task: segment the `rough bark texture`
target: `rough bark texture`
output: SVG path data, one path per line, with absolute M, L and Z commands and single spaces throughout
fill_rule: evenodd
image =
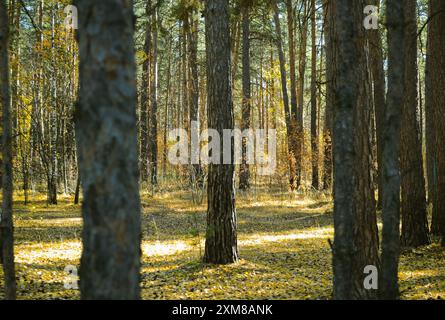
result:
M 208 108 L 208 127 L 217 130 L 220 135 L 220 145 L 223 146 L 223 129 L 234 129 L 234 120 L 231 79 L 231 64 L 229 18 L 229 5 L 228 0 L 208 0 L 205 7 L 207 74 Z M 237 236 L 237 225 L 235 203 L 234 164 L 223 164 L 223 155 L 221 151 L 220 158 L 220 164 L 209 164 L 208 175 L 208 193 L 207 225 L 204 262 L 216 264 L 226 264 L 238 261 Z M 232 140 L 231 152 L 233 160 L 233 140 Z
M 371 138 L 372 132 L 371 128 L 372 100 L 370 98 L 372 94 L 371 77 L 369 65 L 369 49 L 366 31 L 361 25 L 357 31 L 357 35 L 354 41 L 358 51 L 355 63 L 356 68 L 355 73 L 355 80 L 358 85 L 358 94 L 356 102 L 354 117 L 354 140 L 355 156 L 354 175 L 356 176 L 355 195 L 355 210 L 353 236 L 354 242 L 353 253 L 353 271 L 352 276 L 354 284 L 354 289 L 352 293 L 352 298 L 357 299 L 376 299 L 376 290 L 366 290 L 363 285 L 363 271 L 366 266 L 371 265 L 379 267 L 379 243 L 377 223 L 375 194 L 373 176 L 372 149 Z M 363 19 L 363 9 L 366 5 L 365 0 L 354 1 L 353 10 L 354 8 L 353 17 L 356 25 L 360 25 Z
M 148 128 L 149 132 L 148 141 L 148 149 L 149 165 L 148 165 L 150 181 L 152 185 L 157 185 L 158 181 L 158 136 L 157 132 L 158 124 L 157 118 L 158 114 L 158 95 L 157 91 L 158 83 L 158 21 L 157 15 L 158 16 L 157 8 L 155 8 L 152 15 L 153 45 L 151 57 L 151 66 L 150 89 L 150 99 L 149 120 L 149 124 Z
M 13 185 L 12 132 L 11 109 L 10 94 L 9 71 L 9 57 L 8 53 L 9 43 L 9 30 L 8 15 L 5 1 L 0 1 L 0 99 L 2 115 L 2 187 L 2 210 L 0 219 L 0 262 L 3 266 L 4 277 L 5 299 L 12 300 L 16 298 L 15 266 L 14 263 L 14 240 L 13 215 L 12 211 L 13 201 Z
M 200 132 L 200 121 L 199 98 L 199 84 L 198 61 L 198 29 L 199 21 L 194 8 L 190 8 L 190 21 L 187 39 L 188 39 L 189 63 L 190 91 L 190 121 L 193 121 L 197 123 L 197 127 L 198 135 Z M 192 183 L 201 188 L 203 185 L 204 172 L 200 163 L 192 165 Z
M 243 36 L 243 73 L 242 88 L 243 92 L 242 111 L 242 120 L 241 129 L 242 131 L 250 129 L 251 125 L 250 123 L 251 111 L 251 86 L 250 63 L 250 27 L 249 6 L 245 3 L 242 9 L 243 20 L 242 22 Z M 240 179 L 239 188 L 242 190 L 248 190 L 250 186 L 249 178 L 250 180 L 250 173 L 249 166 L 247 163 L 247 138 L 243 137 L 242 146 L 242 163 L 240 167 Z
M 318 137 L 318 131 L 317 124 L 318 116 L 317 93 L 317 55 L 316 16 L 316 7 L 315 0 L 311 0 L 311 43 L 312 47 L 311 51 L 311 136 L 312 178 L 312 188 L 318 191 L 319 187 L 319 160 Z
M 377 151 L 377 173 L 378 201 L 377 208 L 382 208 L 382 185 L 383 177 L 382 170 L 383 132 L 384 111 L 386 104 L 386 82 L 384 70 L 384 62 L 381 30 L 380 28 L 376 30 L 366 30 L 369 37 L 370 52 L 371 64 L 370 62 L 373 82 L 373 89 L 374 111 Z M 378 1 L 374 0 L 372 4 L 377 5 Z
M 299 57 L 298 76 L 299 74 L 298 83 L 298 92 L 297 99 L 298 105 L 297 114 L 296 137 L 296 149 L 297 189 L 301 186 L 302 182 L 303 164 L 303 154 L 305 142 L 304 121 L 304 106 L 305 84 L 307 57 L 307 48 L 309 20 L 308 0 L 304 0 L 301 5 L 298 17 L 299 23 Z
M 284 109 L 286 126 L 288 159 L 289 159 L 289 183 L 291 189 L 295 188 L 295 184 L 296 178 L 295 174 L 296 170 L 296 164 L 295 153 L 291 146 L 292 146 L 292 128 L 290 111 L 289 106 L 289 97 L 287 88 L 287 84 L 286 65 L 284 52 L 283 48 L 282 33 L 279 14 L 279 9 L 276 0 L 272 3 L 274 14 L 274 22 L 276 34 L 276 43 L 278 52 L 280 68 L 280 76 Z
M 400 187 L 401 182 L 400 173 L 400 128 L 402 108 L 404 100 L 404 81 L 405 61 L 404 57 L 405 39 L 404 16 L 405 6 L 404 1 L 387 1 L 388 48 L 388 82 L 387 105 L 384 118 L 383 143 L 383 154 L 382 158 L 383 170 L 383 221 L 382 244 L 382 269 L 379 288 L 381 297 L 385 299 L 395 299 L 399 298 L 398 275 L 398 266 L 400 250 Z
M 296 72 L 295 40 L 294 38 L 295 26 L 294 17 L 295 15 L 293 5 L 291 0 L 286 0 L 286 4 L 288 27 L 289 60 L 290 88 L 291 93 L 290 96 L 290 127 L 289 148 L 292 155 L 290 159 L 295 159 L 295 165 L 290 167 L 293 171 L 290 172 L 290 186 L 292 190 L 298 189 L 300 178 L 298 172 L 300 171 L 301 161 L 299 158 L 299 139 L 298 134 L 299 130 L 298 115 L 297 87 Z
M 110 0 L 103 1 L 87 0 L 79 0 L 74 3 L 79 10 L 80 87 L 78 108 L 76 112 L 76 128 L 80 173 L 82 178 L 83 200 L 82 210 L 84 225 L 82 236 L 83 240 L 83 248 L 80 271 L 80 281 L 81 297 L 85 299 L 138 299 L 140 295 L 139 283 L 141 230 L 140 229 L 140 203 L 138 185 L 138 172 L 136 110 L 135 65 L 133 43 L 133 25 L 134 21 L 132 1 Z
M 140 176 L 142 182 L 147 182 L 149 174 L 148 169 L 149 162 L 148 146 L 149 129 L 148 131 L 150 100 L 150 88 L 151 60 L 150 58 L 151 54 L 152 40 L 151 42 L 152 36 L 151 19 L 148 20 L 145 30 L 144 49 L 145 58 L 142 65 L 142 75 L 140 101 L 139 137 L 140 145 Z M 147 17 L 151 17 L 151 1 L 148 0 L 146 4 L 145 13 Z
M 353 10 L 349 0 L 337 0 L 334 18 L 337 28 L 335 36 L 338 41 L 338 61 L 336 79 L 333 127 L 334 175 L 334 227 L 335 231 L 333 253 L 334 289 L 334 299 L 342 300 L 351 298 L 353 283 L 351 276 L 352 272 L 353 246 L 353 220 L 355 215 L 354 194 L 354 187 L 356 183 L 356 178 L 352 173 L 354 169 L 355 152 L 354 145 L 354 112 L 359 92 L 354 66 L 360 54 L 360 49 L 354 44 L 359 32 L 352 18 Z
M 445 146 L 445 54 L 445 2 L 438 0 L 429 0 L 430 7 L 429 12 L 430 19 L 428 34 L 428 78 L 427 82 L 430 96 L 430 106 L 426 107 L 431 111 L 433 126 L 433 150 L 434 172 L 436 176 L 434 180 L 433 200 L 432 231 L 434 234 L 442 236 L 442 244 L 445 245 Z
M 326 58 L 326 98 L 325 115 L 323 133 L 324 154 L 323 165 L 323 189 L 326 191 L 330 190 L 332 186 L 332 171 L 333 167 L 332 146 L 332 134 L 334 102 L 335 78 L 335 72 L 334 68 L 336 65 L 336 47 L 337 39 L 335 36 L 335 21 L 334 17 L 335 11 L 335 1 L 325 0 L 324 4 L 325 16 Z
M 363 285 L 363 271 L 366 266 L 371 265 L 379 267 L 378 247 L 378 234 L 373 182 L 371 170 L 372 166 L 371 147 L 371 102 L 369 98 L 371 91 L 371 79 L 368 67 L 368 47 L 366 41 L 366 36 L 361 24 L 364 1 L 355 1 L 352 5 L 338 0 L 335 17 L 337 22 L 336 36 L 338 40 L 338 60 L 336 76 L 334 127 L 334 223 L 335 230 L 334 249 L 334 299 L 376 299 L 376 291 L 366 290 Z
M 406 26 L 405 53 L 405 99 L 402 112 L 401 135 L 401 153 L 400 157 L 401 167 L 401 200 L 402 232 L 401 237 L 402 245 L 408 247 L 414 247 L 430 244 L 427 215 L 426 200 L 425 183 L 423 167 L 422 144 L 418 119 L 418 103 L 417 94 L 418 90 L 417 47 L 417 13 L 415 0 L 406 0 L 405 13 Z

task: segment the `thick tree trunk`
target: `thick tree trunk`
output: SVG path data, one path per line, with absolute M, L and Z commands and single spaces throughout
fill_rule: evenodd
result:
M 208 108 L 208 127 L 217 130 L 220 135 L 219 145 L 223 146 L 223 129 L 234 129 L 234 115 L 232 98 L 230 41 L 229 22 L 229 4 L 227 0 L 207 0 L 205 6 L 207 74 Z M 235 202 L 234 171 L 234 164 L 223 164 L 223 156 L 222 151 L 219 156 L 220 164 L 209 164 L 208 175 L 208 193 L 207 225 L 204 262 L 216 264 L 226 264 L 238 261 L 237 236 L 237 224 Z M 231 151 L 232 160 L 234 151 L 232 142 Z
M 361 49 L 355 63 L 357 65 L 356 78 L 359 88 L 355 111 L 354 126 L 354 132 L 355 154 L 356 158 L 354 167 L 356 179 L 355 192 L 355 201 L 356 215 L 354 221 L 354 241 L 353 272 L 352 276 L 354 283 L 353 299 L 377 299 L 376 290 L 366 290 L 363 285 L 363 274 L 365 267 L 371 265 L 379 268 L 380 264 L 379 259 L 379 243 L 376 210 L 375 191 L 373 177 L 372 148 L 372 131 L 371 127 L 372 111 L 372 90 L 369 54 L 369 48 L 366 38 L 366 30 L 360 26 L 355 43 Z M 354 1 L 354 20 L 357 26 L 363 21 L 363 8 L 367 5 L 365 0 Z
M 133 44 L 134 18 L 132 1 L 111 1 L 77 0 L 75 4 L 79 10 L 80 89 L 79 96 L 79 106 L 76 112 L 76 129 L 80 174 L 82 178 L 83 202 L 82 209 L 84 225 L 83 234 L 83 250 L 81 259 L 80 276 L 81 298 L 86 299 L 138 299 L 140 295 L 139 285 L 141 232 L 140 227 L 140 204 L 138 182 L 138 170 L 136 114 L 135 64 Z
M 445 2 L 438 0 L 429 0 L 429 13 L 430 19 L 428 33 L 428 65 L 427 84 L 430 97 L 428 109 L 430 110 L 433 124 L 432 126 L 434 131 L 432 135 L 433 139 L 433 150 L 434 172 L 432 202 L 433 206 L 432 223 L 432 233 L 443 236 L 442 243 L 445 246 L 445 141 L 445 54 L 444 56 L 445 48 Z
M 354 11 L 349 0 L 337 0 L 335 13 L 332 17 L 336 23 L 336 31 L 333 38 L 338 40 L 338 61 L 336 73 L 336 79 L 333 128 L 334 174 L 334 227 L 335 231 L 333 253 L 334 291 L 333 295 L 334 299 L 343 300 L 352 298 L 353 281 L 351 277 L 353 256 L 353 223 L 356 211 L 355 206 L 354 188 L 356 180 L 353 174 L 355 165 L 354 134 L 354 114 L 359 93 L 355 67 L 359 57 L 361 49 L 350 39 L 357 39 L 358 31 L 352 18 Z
M 251 105 L 251 88 L 250 65 L 250 27 L 249 6 L 245 4 L 242 9 L 242 13 L 243 17 L 242 21 L 243 37 L 243 75 L 242 88 L 243 92 L 242 111 L 242 120 L 241 129 L 243 132 L 250 129 Z M 239 186 L 240 190 L 246 190 L 250 188 L 250 174 L 249 165 L 247 162 L 247 138 L 243 137 L 242 144 L 242 162 L 240 168 L 240 177 Z
M 415 0 L 406 0 L 405 13 L 406 26 L 405 55 L 405 99 L 402 113 L 401 134 L 401 153 L 400 157 L 401 165 L 401 206 L 402 226 L 401 241 L 403 246 L 410 247 L 416 247 L 428 244 L 430 243 L 427 215 L 425 183 L 423 167 L 422 146 L 417 110 L 418 102 L 417 91 L 418 93 L 417 46 L 417 13 Z
M 371 169 L 371 130 L 370 126 L 371 112 L 371 106 L 369 97 L 371 87 L 364 30 L 361 26 L 363 6 L 364 2 L 358 1 L 350 5 L 337 1 L 336 16 L 337 25 L 336 36 L 339 41 L 335 99 L 334 128 L 334 224 L 335 228 L 334 257 L 334 299 L 376 299 L 376 291 L 366 290 L 363 285 L 363 272 L 366 266 L 372 265 L 379 268 L 378 247 L 378 234 L 374 193 Z
M 8 53 L 9 47 L 9 31 L 8 14 L 5 1 L 0 1 L 0 100 L 2 108 L 2 191 L 2 210 L 0 218 L 0 261 L 3 265 L 5 298 L 9 300 L 14 300 L 16 296 L 15 267 L 14 260 L 14 241 L 13 214 L 12 210 L 13 202 L 13 179 L 12 128 L 9 75 L 9 57 Z
M 382 269 L 379 286 L 381 298 L 388 299 L 395 299 L 399 298 L 398 273 L 398 266 L 400 250 L 400 189 L 401 185 L 400 170 L 400 128 L 402 109 L 404 99 L 405 49 L 405 30 L 404 25 L 405 13 L 405 1 L 387 1 L 388 48 L 388 83 L 387 104 L 384 117 L 383 146 L 382 162 L 383 166 L 383 221 L 382 244 Z

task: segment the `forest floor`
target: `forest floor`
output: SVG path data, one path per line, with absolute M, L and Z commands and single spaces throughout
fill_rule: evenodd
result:
M 183 192 L 170 192 L 155 196 L 143 195 L 142 294 L 143 299 L 330 299 L 332 288 L 332 255 L 328 240 L 333 238 L 332 203 L 325 195 L 297 196 L 279 192 L 251 192 L 247 194 L 237 194 L 237 204 L 240 260 L 237 264 L 225 266 L 212 266 L 201 263 L 204 246 L 205 218 L 205 204 L 197 205 L 192 203 L 191 196 Z M 81 252 L 81 225 L 80 206 L 72 204 L 72 198 L 61 198 L 57 206 L 46 206 L 44 196 L 35 195 L 29 205 L 24 206 L 19 194 L 15 208 L 15 229 L 18 288 L 18 299 L 79 299 L 79 291 L 65 289 L 64 285 L 70 279 L 65 268 L 71 265 L 78 266 Z M 400 266 L 400 283 L 403 299 L 445 299 L 445 250 L 436 243 L 416 250 L 403 250 Z M 3 292 L 3 285 L 0 279 L 0 296 Z

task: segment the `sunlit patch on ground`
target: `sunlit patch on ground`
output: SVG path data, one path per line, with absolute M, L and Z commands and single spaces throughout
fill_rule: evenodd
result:
M 142 196 L 143 210 L 142 272 L 141 277 L 142 297 L 146 299 L 330 299 L 332 291 L 332 253 L 327 240 L 333 238 L 332 215 L 332 203 L 325 197 L 305 199 L 299 196 L 266 193 L 238 194 L 237 207 L 239 227 L 239 247 L 241 260 L 237 264 L 225 266 L 212 266 L 201 263 L 204 246 L 206 204 L 194 205 L 186 192 L 170 192 L 159 196 L 146 195 Z M 34 197 L 34 202 L 25 207 L 20 198 L 16 205 L 15 224 L 17 275 L 20 299 L 79 299 L 79 291 L 64 289 L 64 283 L 70 279 L 65 271 L 66 266 L 79 266 L 81 250 L 81 227 L 80 206 L 74 206 L 69 198 L 61 200 L 59 205 L 47 207 L 43 198 Z M 405 251 L 401 257 L 400 284 L 403 299 L 445 299 L 445 252 L 440 246 L 434 244 L 423 248 Z

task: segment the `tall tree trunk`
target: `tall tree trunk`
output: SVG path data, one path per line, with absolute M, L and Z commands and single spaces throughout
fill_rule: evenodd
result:
M 300 179 L 298 172 L 301 172 L 299 165 L 301 168 L 301 160 L 298 159 L 299 155 L 299 138 L 298 134 L 299 130 L 298 114 L 297 93 L 296 66 L 295 43 L 295 11 L 291 0 L 286 0 L 287 17 L 288 25 L 289 60 L 290 88 L 291 93 L 290 108 L 291 115 L 290 126 L 290 130 L 291 134 L 289 139 L 290 146 L 289 148 L 292 155 L 291 159 L 295 159 L 295 165 L 290 167 L 295 171 L 290 173 L 291 182 L 290 183 L 291 189 L 294 190 L 298 188 Z
M 384 115 L 383 148 L 382 162 L 383 166 L 383 221 L 382 244 L 382 269 L 379 286 L 381 297 L 385 299 L 395 299 L 399 298 L 398 273 L 398 266 L 400 250 L 400 190 L 401 186 L 400 167 L 400 129 L 402 106 L 404 101 L 405 47 L 405 1 L 387 1 L 388 48 L 388 83 L 387 104 Z
M 442 244 L 445 245 L 445 199 L 444 195 L 445 191 L 445 108 L 445 58 L 444 54 L 445 50 L 445 2 L 438 0 L 429 0 L 429 13 L 430 19 L 428 33 L 428 65 L 427 84 L 430 97 L 428 109 L 430 110 L 433 124 L 433 146 L 430 148 L 434 150 L 433 156 L 434 164 L 433 168 L 435 176 L 433 179 L 433 197 L 432 232 L 443 237 Z
M 311 57 L 311 141 L 312 182 L 312 188 L 318 191 L 319 187 L 319 165 L 318 136 L 317 119 L 318 121 L 317 90 L 317 47 L 316 38 L 317 40 L 316 31 L 316 7 L 315 0 L 311 0 L 311 45 L 312 45 L 311 52 L 312 56 Z
M 335 4 L 335 10 L 332 17 L 336 23 L 335 35 L 331 40 L 338 39 L 338 63 L 336 67 L 336 77 L 333 130 L 334 174 L 334 226 L 335 230 L 333 252 L 334 290 L 333 298 L 339 300 L 352 299 L 353 283 L 351 276 L 353 256 L 353 231 L 355 212 L 355 204 L 354 190 L 356 182 L 353 174 L 355 162 L 354 137 L 354 115 L 359 92 L 356 76 L 356 63 L 359 59 L 361 49 L 350 39 L 358 39 L 358 30 L 352 17 L 355 12 L 349 0 L 337 0 Z
M 303 164 L 303 154 L 305 142 L 304 122 L 304 98 L 305 80 L 307 60 L 307 51 L 308 31 L 309 21 L 308 0 L 302 0 L 303 11 L 303 15 L 299 14 L 300 28 L 299 59 L 299 68 L 298 91 L 298 98 L 297 96 L 298 103 L 297 116 L 296 135 L 297 139 L 296 150 L 296 158 L 297 180 L 297 187 L 300 187 L 302 182 Z
M 423 167 L 422 146 L 422 140 L 420 134 L 420 126 L 418 120 L 417 112 L 418 100 L 417 94 L 418 90 L 417 47 L 417 13 L 415 0 L 406 0 L 405 13 L 406 28 L 405 45 L 405 99 L 402 113 L 401 134 L 401 153 L 400 158 L 401 164 L 401 206 L 402 226 L 401 241 L 403 246 L 410 247 L 417 247 L 431 243 L 430 242 L 427 216 L 425 183 Z
M 200 129 L 199 90 L 198 57 L 197 58 L 198 48 L 198 30 L 199 22 L 196 16 L 195 8 L 192 8 L 189 15 L 190 19 L 188 34 L 189 65 L 190 85 L 190 96 L 189 94 L 190 102 L 189 101 L 190 109 L 190 121 L 195 123 L 197 126 L 196 130 L 198 135 L 197 139 L 199 142 Z M 192 181 L 197 187 L 201 188 L 203 185 L 203 171 L 199 159 L 195 159 L 198 163 L 192 165 Z M 195 158 L 199 158 L 199 151 L 195 150 L 191 150 L 195 153 Z M 190 124 L 191 129 L 191 123 Z
M 386 104 L 386 82 L 384 70 L 384 64 L 382 40 L 380 28 L 376 30 L 368 30 L 370 47 L 371 69 L 373 81 L 373 87 L 374 113 L 376 134 L 377 154 L 377 174 L 378 200 L 377 207 L 381 209 L 383 196 L 382 195 L 383 188 L 382 184 L 383 178 L 382 166 L 383 136 L 383 130 L 384 112 Z M 379 0 L 374 0 L 372 4 L 374 5 L 378 5 Z
M 207 0 L 205 6 L 206 42 L 207 70 L 208 112 L 208 127 L 218 131 L 220 135 L 219 145 L 223 146 L 223 129 L 234 129 L 234 115 L 232 98 L 231 75 L 230 35 L 229 26 L 229 2 L 225 0 Z M 237 237 L 237 224 L 235 203 L 234 164 L 223 164 L 223 155 L 220 151 L 219 164 L 209 164 L 208 179 L 208 192 L 207 226 L 204 262 L 216 264 L 226 264 L 236 262 L 238 258 Z M 230 149 L 233 160 L 234 149 L 233 143 Z
M 361 49 L 355 63 L 357 67 L 356 74 L 356 79 L 358 86 L 358 93 L 355 110 L 354 125 L 355 160 L 354 171 L 354 176 L 356 177 L 355 194 L 355 211 L 353 235 L 354 239 L 353 271 L 352 276 L 354 283 L 354 290 L 352 294 L 354 299 L 373 299 L 377 298 L 376 291 L 365 289 L 363 283 L 363 274 L 365 267 L 371 265 L 379 268 L 380 264 L 379 259 L 379 243 L 376 210 L 375 194 L 373 176 L 372 149 L 372 130 L 371 126 L 372 112 L 372 99 L 370 99 L 372 90 L 368 43 L 366 40 L 366 30 L 360 26 L 355 43 Z M 365 1 L 361 0 L 354 2 L 354 20 L 357 26 L 363 19 L 363 9 L 366 5 Z
M 145 11 L 146 16 L 149 17 L 145 30 L 144 51 L 144 60 L 142 66 L 142 74 L 140 104 L 139 138 L 140 144 L 140 162 L 141 182 L 148 182 L 148 175 L 149 177 L 148 166 L 150 161 L 149 158 L 148 148 L 149 144 L 148 137 L 149 139 L 149 128 L 148 130 L 150 101 L 151 71 L 152 32 L 151 13 L 152 7 L 151 0 L 147 0 Z
M 323 133 L 324 154 L 323 169 L 323 189 L 327 191 L 331 189 L 332 183 L 332 171 L 333 167 L 332 148 L 333 115 L 335 96 L 334 92 L 336 85 L 335 76 L 336 72 L 335 68 L 336 64 L 336 50 L 337 44 L 335 34 L 336 23 L 335 22 L 335 1 L 325 0 L 324 4 L 326 44 L 326 98 L 325 115 Z
M 13 199 L 13 179 L 12 128 L 9 75 L 9 29 L 8 14 L 5 1 L 0 1 L 0 100 L 2 108 L 2 191 L 3 198 L 2 201 L 2 210 L 0 219 L 0 261 L 3 265 L 5 294 L 6 299 L 10 300 L 14 300 L 16 296 L 15 267 L 14 260 L 13 211 L 12 213 Z
M 138 182 L 138 170 L 136 113 L 135 63 L 133 46 L 134 18 L 132 1 L 111 1 L 77 0 L 75 4 L 79 10 L 80 87 L 78 109 L 76 113 L 76 132 L 79 160 L 80 175 L 82 179 L 83 201 L 82 209 L 84 225 L 83 234 L 83 248 L 80 271 L 80 281 L 81 297 L 85 299 L 137 299 L 141 296 L 139 286 L 141 229 L 140 224 L 140 204 Z
M 167 170 L 168 140 L 168 131 L 173 123 L 170 119 L 171 115 L 171 107 L 174 94 L 173 89 L 171 85 L 172 71 L 172 46 L 173 38 L 169 36 L 168 43 L 168 47 L 167 51 L 168 57 L 166 92 L 165 107 L 164 121 L 163 154 L 163 167 L 162 172 L 164 180 L 167 176 Z
M 243 67 L 243 75 L 242 88 L 243 92 L 242 109 L 242 118 L 241 129 L 243 132 L 250 129 L 251 105 L 251 87 L 250 64 L 250 18 L 249 13 L 250 9 L 248 4 L 244 4 L 242 10 L 243 47 L 243 55 L 242 59 Z M 240 177 L 239 186 L 240 190 L 246 190 L 250 188 L 250 173 L 249 166 L 247 162 L 247 138 L 243 136 L 242 143 L 242 162 L 240 168 Z
M 295 153 L 292 147 L 293 143 L 292 137 L 293 133 L 292 128 L 293 128 L 289 106 L 289 97 L 287 87 L 286 62 L 283 48 L 283 44 L 281 27 L 279 14 L 279 10 L 278 6 L 277 1 L 273 1 L 272 5 L 274 13 L 274 22 L 276 34 L 276 43 L 278 52 L 280 69 L 280 75 L 282 92 L 282 96 L 284 108 L 286 128 L 287 142 L 287 149 L 289 161 L 289 180 L 290 188 L 293 189 L 295 188 L 296 177 L 295 175 L 296 171 L 296 167 Z
M 151 94 L 150 101 L 149 124 L 148 130 L 149 130 L 148 148 L 149 160 L 149 175 L 151 183 L 154 187 L 158 182 L 158 140 L 157 129 L 158 125 L 157 123 L 158 103 L 157 99 L 158 73 L 158 9 L 157 7 L 153 9 L 152 17 L 153 39 L 153 48 L 151 58 L 151 67 L 150 94 Z
M 364 30 L 361 26 L 362 17 L 363 1 L 358 1 L 346 8 L 346 4 L 338 1 L 335 15 L 337 24 L 336 36 L 339 42 L 336 82 L 334 124 L 334 225 L 335 229 L 334 250 L 334 299 L 373 299 L 377 297 L 375 291 L 365 289 L 363 285 L 363 271 L 367 265 L 379 266 L 378 247 L 378 234 L 374 193 L 371 169 L 371 130 L 370 126 L 371 106 L 369 97 L 370 91 L 370 76 L 368 68 L 367 49 Z

